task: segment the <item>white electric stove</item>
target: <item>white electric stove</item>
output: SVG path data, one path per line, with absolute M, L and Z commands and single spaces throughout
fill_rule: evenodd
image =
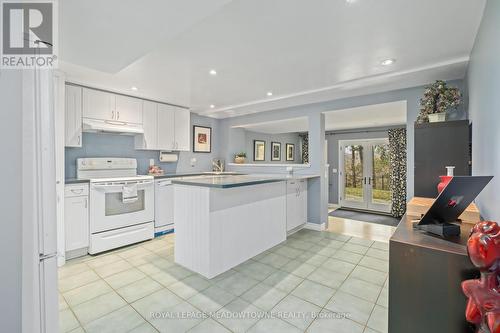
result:
M 154 177 L 137 175 L 137 159 L 123 158 L 82 158 L 77 160 L 77 179 L 90 179 L 90 236 L 89 253 L 94 254 L 127 245 L 154 238 Z

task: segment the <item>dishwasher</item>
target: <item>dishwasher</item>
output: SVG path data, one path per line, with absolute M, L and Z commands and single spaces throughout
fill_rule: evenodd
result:
M 155 228 L 155 236 L 157 236 L 168 233 L 173 231 L 174 227 L 174 187 L 171 180 L 165 179 L 155 180 L 155 220 L 154 224 Z

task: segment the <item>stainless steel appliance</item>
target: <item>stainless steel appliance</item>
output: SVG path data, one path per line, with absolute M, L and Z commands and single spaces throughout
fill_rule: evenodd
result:
M 90 179 L 90 236 L 89 253 L 94 254 L 130 244 L 154 238 L 154 178 L 150 176 L 137 176 L 137 160 L 127 158 L 82 158 L 77 160 L 77 178 L 82 179 Z

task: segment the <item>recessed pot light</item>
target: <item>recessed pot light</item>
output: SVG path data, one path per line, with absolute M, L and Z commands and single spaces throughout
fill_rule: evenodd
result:
M 381 63 L 381 65 L 385 66 L 389 66 L 395 63 L 396 61 L 396 60 L 392 58 L 390 58 L 383 60 Z
M 211 109 L 215 108 L 215 105 L 211 104 L 210 107 Z
M 267 91 L 267 96 L 272 96 L 273 94 L 270 90 L 268 93 Z
M 213 76 L 217 75 L 217 71 L 215 69 L 211 69 L 209 72 L 209 74 Z
M 132 86 L 130 89 L 133 91 L 137 91 L 139 89 L 135 86 Z

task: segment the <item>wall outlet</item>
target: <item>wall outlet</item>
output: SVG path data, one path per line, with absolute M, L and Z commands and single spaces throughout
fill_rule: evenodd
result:
M 192 157 L 190 161 L 191 167 L 194 167 L 196 165 L 197 159 L 193 157 L 193 159 Z
M 149 159 L 149 166 L 154 166 L 155 164 L 155 160 L 153 159 Z

